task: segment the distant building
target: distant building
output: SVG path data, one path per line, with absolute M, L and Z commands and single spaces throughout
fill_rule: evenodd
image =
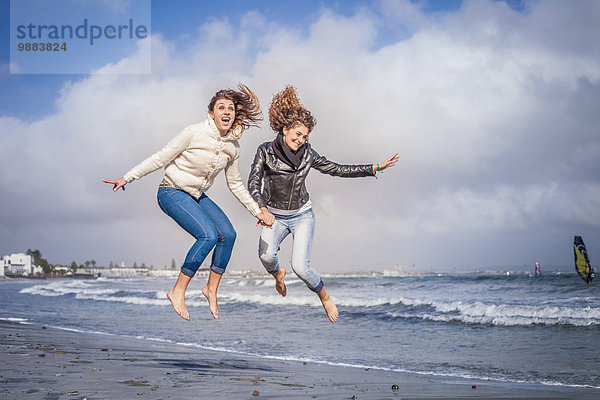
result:
M 31 255 L 27 255 L 23 253 L 14 254 L 3 256 L 0 262 L 0 267 L 1 275 L 21 275 L 25 276 L 30 275 L 34 275 L 37 273 L 42 271 L 41 267 L 36 267 L 33 262 L 33 258 Z
M 150 277 L 149 273 L 150 271 L 146 268 L 110 268 L 101 271 L 100 274 L 101 277 L 110 278 L 127 278 Z
M 405 276 L 409 275 L 408 273 L 404 271 L 404 268 L 400 265 L 395 265 L 397 266 L 393 269 L 386 269 L 383 271 L 383 275 L 386 276 Z

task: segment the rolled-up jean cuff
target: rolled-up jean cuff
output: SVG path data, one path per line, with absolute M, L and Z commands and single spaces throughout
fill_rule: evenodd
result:
M 278 264 L 274 271 L 266 271 L 269 273 L 273 275 L 277 273 L 280 269 L 280 267 Z
M 310 290 L 316 293 L 320 292 L 323 288 L 324 287 L 324 283 L 323 283 L 322 279 L 321 279 L 318 285 L 314 289 L 309 287 Z
M 182 266 L 181 269 L 181 273 L 189 277 L 194 277 L 195 274 L 197 270 L 193 270 L 185 267 L 186 266 Z
M 220 275 L 224 274 L 225 270 L 225 268 L 220 268 L 213 265 L 210 268 L 210 270 Z
M 194 276 L 201 265 L 201 262 L 193 261 L 195 262 L 184 262 L 184 263 L 181 268 L 181 272 L 185 275 L 189 277 L 194 277 Z

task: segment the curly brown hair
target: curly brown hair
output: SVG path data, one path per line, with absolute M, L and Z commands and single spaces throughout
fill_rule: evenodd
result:
M 316 124 L 316 120 L 309 110 L 306 109 L 300 102 L 297 96 L 296 90 L 293 86 L 288 85 L 280 92 L 274 95 L 269 110 L 269 120 L 271 128 L 276 132 L 280 133 L 283 132 L 283 128 L 289 129 L 297 124 L 301 124 L 308 128 L 309 134 Z
M 221 99 L 228 99 L 234 103 L 235 111 L 235 119 L 231 129 L 234 130 L 238 127 L 241 127 L 242 131 L 252 127 L 250 126 L 258 127 L 263 118 L 262 112 L 260 107 L 260 103 L 257 96 L 245 85 L 240 83 L 238 86 L 239 91 L 228 89 L 219 90 L 211 99 L 208 106 L 208 111 L 213 111 L 217 101 Z

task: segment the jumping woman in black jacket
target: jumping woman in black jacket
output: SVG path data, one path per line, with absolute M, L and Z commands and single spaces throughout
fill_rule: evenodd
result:
M 286 270 L 278 264 L 278 248 L 284 238 L 291 233 L 293 238 L 291 266 L 296 275 L 314 292 L 318 295 L 331 322 L 336 322 L 339 316 L 337 308 L 325 288 L 319 275 L 310 265 L 310 253 L 314 230 L 314 216 L 305 183 L 306 178 L 311 168 L 333 176 L 344 177 L 357 177 L 374 176 L 378 172 L 395 165 L 398 159 L 397 153 L 379 164 L 353 165 L 343 165 L 335 163 L 318 154 L 308 143 L 308 136 L 316 124 L 316 120 L 309 111 L 302 106 L 292 86 L 287 86 L 284 90 L 274 96 L 269 111 L 269 119 L 271 127 L 277 134 L 275 141 L 263 143 L 257 150 L 248 182 L 249 191 L 264 213 L 271 212 L 275 217 L 275 223 L 270 227 L 263 227 L 259 244 L 259 256 L 266 270 L 276 278 L 276 289 L 282 296 L 286 296 L 285 276 Z

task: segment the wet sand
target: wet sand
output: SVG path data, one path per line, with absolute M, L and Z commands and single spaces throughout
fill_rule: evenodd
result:
M 398 399 L 425 398 L 465 399 L 469 398 L 492 399 L 593 399 L 600 395 L 598 390 L 511 383 L 502 383 L 430 376 L 293 361 L 275 360 L 135 339 L 99 334 L 80 333 L 47 327 L 0 321 L 0 398 L 5 399 L 276 399 Z

